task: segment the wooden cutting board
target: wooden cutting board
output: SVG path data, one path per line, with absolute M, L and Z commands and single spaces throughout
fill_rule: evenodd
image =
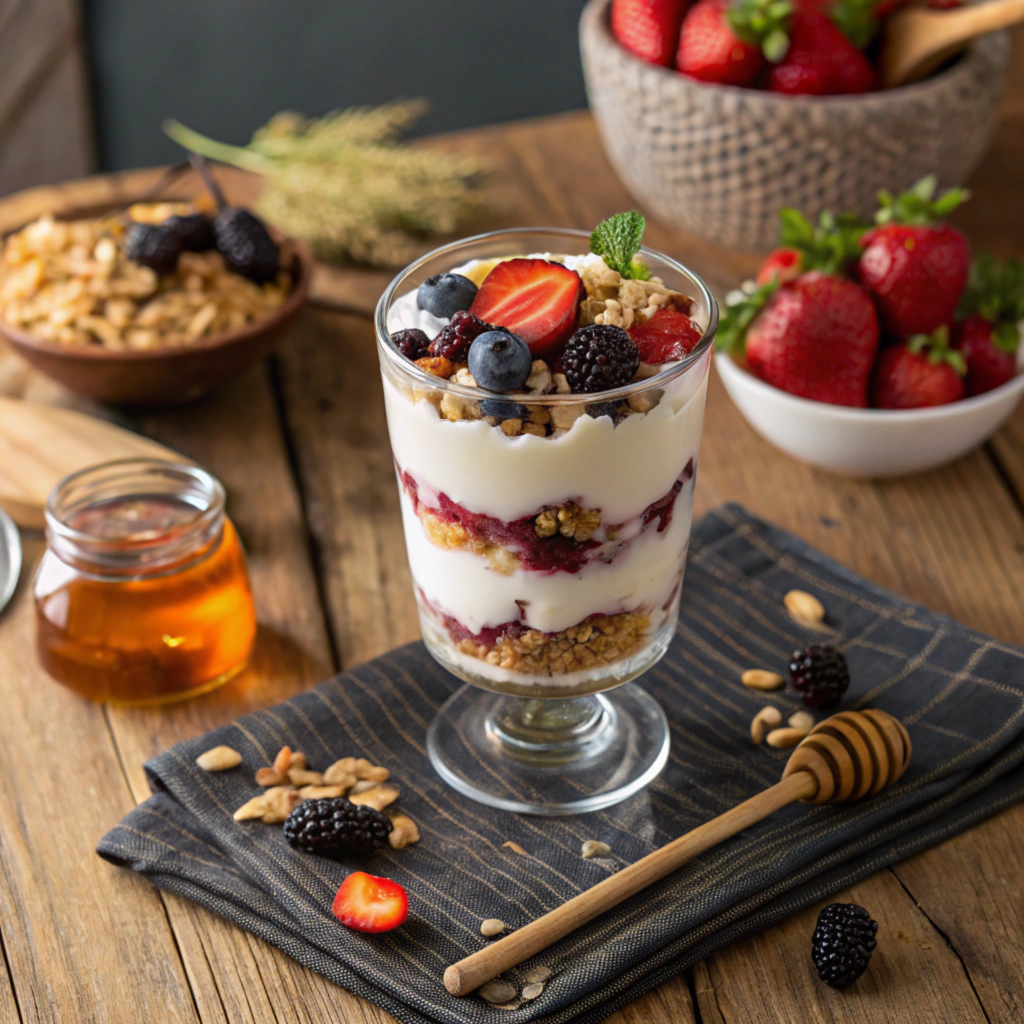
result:
M 113 459 L 143 456 L 189 462 L 168 448 L 140 435 L 76 411 L 30 403 L 16 399 L 0 398 L 0 504 L 20 526 L 38 528 L 44 524 L 43 511 L 47 496 L 58 481 L 68 474 Z

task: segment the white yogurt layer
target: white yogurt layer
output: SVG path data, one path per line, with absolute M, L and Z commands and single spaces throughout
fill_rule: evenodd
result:
M 439 548 L 428 540 L 407 494 L 402 490 L 401 501 L 408 553 L 413 579 L 436 610 L 452 617 L 475 634 L 487 628 L 521 620 L 527 627 L 549 633 L 566 630 L 595 614 L 614 614 L 647 608 L 656 613 L 670 600 L 682 569 L 691 527 L 693 480 L 686 482 L 676 500 L 669 528 L 659 533 L 656 521 L 626 544 L 610 563 L 595 559 L 576 573 L 519 570 L 507 576 L 494 570 L 486 559 L 465 550 Z

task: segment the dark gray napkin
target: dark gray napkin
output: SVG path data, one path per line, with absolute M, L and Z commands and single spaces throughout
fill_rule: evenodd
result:
M 737 506 L 724 506 L 695 527 L 678 633 L 665 659 L 642 682 L 665 708 L 673 731 L 669 765 L 648 790 L 607 811 L 563 819 L 538 819 L 492 810 L 458 795 L 433 774 L 423 746 L 427 724 L 459 682 L 438 668 L 419 642 L 363 665 L 301 696 L 168 750 L 146 766 L 154 794 L 100 841 L 99 854 L 213 910 L 406 1022 L 477 1022 L 498 1012 L 477 997 L 451 998 L 440 982 L 446 966 L 482 946 L 479 921 L 493 916 L 519 927 L 643 855 L 777 781 L 789 754 L 749 743 L 749 719 L 768 699 L 789 714 L 801 707 L 789 689 L 769 696 L 743 688 L 738 677 L 749 666 L 783 669 L 790 651 L 822 636 L 799 627 L 783 609 L 782 596 L 794 587 L 818 594 L 826 608 L 833 641 L 844 649 L 854 680 L 842 708 L 879 707 L 904 720 L 915 748 L 910 768 L 898 785 L 869 801 L 831 807 L 791 806 L 712 851 L 507 975 L 518 984 L 531 966 L 544 963 L 556 972 L 539 999 L 502 1013 L 503 1021 L 595 1022 L 709 954 L 969 826 L 1024 797 L 1024 653 L 883 591 Z M 285 744 L 306 752 L 314 769 L 350 754 L 387 765 L 402 791 L 401 805 L 419 824 L 423 839 L 417 846 L 342 863 L 290 849 L 279 827 L 232 821 L 232 812 L 256 792 L 251 774 Z M 331 916 L 331 900 L 344 876 L 356 867 L 395 879 L 410 892 L 410 920 L 398 931 L 372 937 L 347 930 Z M 196 755 L 222 742 L 242 752 L 244 765 L 213 776 L 195 767 Z M 614 853 L 607 859 L 581 860 L 580 845 L 586 839 L 604 840 Z M 501 845 L 512 839 L 525 853 Z

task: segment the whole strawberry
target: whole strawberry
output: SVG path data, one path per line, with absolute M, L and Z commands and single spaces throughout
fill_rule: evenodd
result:
M 967 369 L 962 355 L 949 347 L 949 329 L 944 325 L 931 335 L 915 335 L 907 341 L 888 346 L 879 355 L 872 385 L 872 404 L 881 409 L 910 409 L 945 405 L 963 398 L 965 390 L 963 377 Z
M 654 64 L 670 66 L 673 62 L 678 44 L 681 26 L 688 0 L 612 0 L 611 11 L 611 25 L 614 36 L 621 45 L 640 58 Z
M 794 395 L 838 405 L 866 407 L 869 381 L 879 342 L 879 328 L 874 306 L 863 288 L 847 278 L 812 270 L 784 284 L 774 281 L 755 290 L 742 301 L 728 307 L 720 330 L 718 347 L 736 352 L 745 346 L 748 368 L 763 380 Z
M 676 60 L 677 70 L 693 78 L 710 83 L 738 86 L 751 86 L 767 62 L 781 59 L 789 45 L 787 32 L 791 10 L 789 0 L 698 0 L 684 18 Z
M 1019 322 L 1024 320 L 1024 264 L 1012 258 L 1000 263 L 987 254 L 980 254 L 973 260 L 968 284 L 958 314 L 967 317 L 954 329 L 953 346 L 965 357 L 967 368 L 965 382 L 968 395 L 978 395 L 1000 386 L 1010 380 L 1016 372 L 1016 356 L 1021 340 Z
M 942 222 L 943 218 L 968 197 L 968 192 L 958 189 L 949 190 L 938 199 L 933 199 L 936 183 L 935 177 L 930 175 L 896 198 L 887 193 L 880 193 L 881 208 L 876 217 L 878 224 L 862 237 L 864 248 L 856 269 L 859 278 L 875 299 L 884 328 L 889 334 L 904 338 L 918 334 L 932 335 L 940 326 L 951 322 L 967 282 L 970 265 L 970 248 L 966 238 L 957 230 Z
M 768 77 L 769 91 L 793 95 L 835 95 L 864 93 L 876 88 L 876 79 L 870 63 L 824 11 L 798 8 L 793 15 L 790 33 L 791 43 L 784 57 L 771 70 Z

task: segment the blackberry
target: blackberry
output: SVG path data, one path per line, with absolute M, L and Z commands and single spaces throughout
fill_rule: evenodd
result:
M 217 214 L 213 222 L 213 230 L 217 247 L 231 270 L 259 284 L 272 280 L 276 275 L 279 263 L 279 248 L 261 220 L 245 208 L 226 207 Z
M 865 908 L 855 904 L 834 903 L 825 907 L 819 914 L 812 940 L 812 957 L 820 979 L 832 988 L 843 989 L 854 983 L 866 970 L 872 953 L 877 944 L 875 937 L 878 927 Z
M 486 323 L 467 311 L 456 311 L 448 323 L 433 340 L 430 347 L 430 355 L 445 357 L 455 363 L 463 363 L 467 361 L 469 349 L 473 341 L 480 335 L 488 331 L 505 330 Z
M 573 393 L 595 393 L 622 386 L 630 382 L 638 369 L 640 360 L 636 345 L 624 329 L 615 326 L 594 324 L 578 329 L 568 341 L 562 355 L 565 375 Z
M 200 213 L 183 215 L 172 215 L 163 222 L 162 226 L 172 231 L 180 240 L 184 250 L 194 252 L 208 251 L 216 246 L 212 223 L 207 215 Z
M 795 689 L 801 693 L 804 704 L 809 707 L 827 709 L 834 707 L 849 687 L 850 677 L 848 666 L 842 653 L 830 645 L 813 644 L 801 651 L 794 652 L 789 663 L 789 671 Z
M 611 418 L 614 424 L 620 423 L 621 418 L 619 414 L 619 403 L 615 402 L 601 402 L 599 403 L 591 403 L 586 406 L 586 410 L 587 414 L 596 419 L 606 415 Z
M 368 806 L 356 806 L 343 797 L 328 799 L 309 799 L 298 805 L 284 822 L 284 834 L 290 844 L 307 852 L 322 855 L 345 851 L 367 852 L 385 843 L 394 826 L 388 816 Z
M 395 332 L 391 335 L 391 339 L 396 349 L 409 359 L 413 361 L 425 357 L 428 353 L 430 345 L 430 339 L 422 330 L 415 328 Z
M 160 275 L 170 274 L 175 271 L 182 248 L 181 240 L 173 231 L 162 225 L 133 222 L 126 235 L 125 250 L 128 259 L 140 265 L 148 267 Z

